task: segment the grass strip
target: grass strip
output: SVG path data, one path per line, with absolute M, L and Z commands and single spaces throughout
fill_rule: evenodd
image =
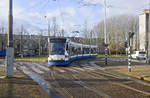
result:
M 5 71 L 3 67 L 0 67 L 0 98 L 49 98 L 49 96 L 41 89 L 39 85 L 30 78 L 22 73 L 21 73 L 17 71 L 14 72 L 14 77 L 12 78 L 6 78 L 5 75 Z

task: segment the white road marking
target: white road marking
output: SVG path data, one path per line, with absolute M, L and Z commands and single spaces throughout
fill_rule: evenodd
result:
M 87 67 L 83 68 L 87 71 L 89 71 L 96 70 L 94 68 L 90 67 Z
M 86 71 L 84 69 L 76 67 L 73 67 L 73 68 L 81 71 Z
M 72 68 L 74 67 L 71 67 L 71 68 L 67 69 L 67 70 L 71 71 L 70 70 L 74 72 L 80 72 Z
M 63 73 L 66 72 L 66 71 L 59 68 L 55 68 L 55 70 L 56 70 Z
M 41 65 L 41 64 L 36 63 L 32 63 L 41 69 L 46 70 L 44 71 L 49 71 L 49 68 Z
M 36 72 L 36 73 L 43 74 L 44 72 L 34 66 L 30 66 L 32 70 Z

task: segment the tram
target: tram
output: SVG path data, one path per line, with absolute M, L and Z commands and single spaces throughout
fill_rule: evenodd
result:
M 88 58 L 95 57 L 99 54 L 97 53 L 98 47 L 95 45 L 86 45 L 78 43 L 73 42 L 68 38 L 50 38 L 49 41 L 49 50 L 48 65 L 67 65 L 71 63 L 72 61 L 83 58 Z

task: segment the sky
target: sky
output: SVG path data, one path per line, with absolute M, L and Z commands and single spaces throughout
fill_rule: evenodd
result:
M 52 25 L 52 21 L 55 16 L 56 18 L 56 22 L 60 28 L 63 28 L 66 32 L 70 32 L 74 30 L 79 30 L 83 29 L 85 21 L 87 21 L 88 27 L 91 28 L 95 25 L 97 24 L 104 19 L 104 0 L 13 0 L 14 24 L 14 29 L 19 31 L 21 27 L 22 24 L 28 31 L 36 33 L 40 30 L 46 30 L 47 28 L 48 20 Z M 138 15 L 142 13 L 144 9 L 148 8 L 149 0 L 106 0 L 107 4 L 107 18 L 113 16 L 115 16 L 125 14 L 129 14 Z M 8 0 L 0 0 L 0 26 L 3 25 L 7 26 L 8 18 Z M 47 18 L 44 17 L 46 16 Z

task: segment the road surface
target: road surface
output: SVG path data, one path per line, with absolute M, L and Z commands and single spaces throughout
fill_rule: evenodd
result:
M 15 62 L 15 68 L 23 72 L 28 75 L 37 82 L 38 82 L 41 87 L 46 91 L 51 98 L 150 98 L 150 84 L 144 82 L 139 80 L 133 79 L 129 77 L 123 76 L 106 70 L 100 66 L 103 61 L 104 60 L 97 60 L 98 58 L 94 59 L 89 59 L 77 61 L 73 62 L 70 66 L 66 67 L 50 67 L 45 63 L 24 62 Z

